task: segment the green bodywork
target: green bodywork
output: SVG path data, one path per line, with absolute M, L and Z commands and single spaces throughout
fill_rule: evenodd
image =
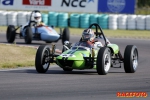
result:
M 113 52 L 111 53 L 116 54 L 118 54 L 119 50 L 119 49 L 118 45 L 114 44 L 109 44 L 107 45 Z
M 96 68 L 96 65 L 93 64 L 96 63 L 97 57 L 98 52 L 100 48 L 98 49 L 94 49 L 93 52 L 94 50 L 94 55 L 96 56 L 92 57 L 92 50 L 90 49 L 86 50 L 82 50 L 78 48 L 74 49 L 70 49 L 64 52 L 60 55 L 57 57 L 56 58 L 56 64 L 60 66 L 62 68 L 69 67 L 73 69 L 87 69 Z M 119 50 L 119 47 L 115 44 L 109 44 L 108 46 L 111 50 L 111 51 L 113 54 L 117 54 Z M 89 61 L 90 63 L 89 58 L 95 58 L 92 62 L 94 63 L 91 65 L 92 64 L 88 64 Z M 86 59 L 87 57 L 87 61 Z

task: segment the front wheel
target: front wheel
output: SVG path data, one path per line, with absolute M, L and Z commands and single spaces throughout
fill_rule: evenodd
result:
M 70 39 L 70 33 L 69 28 L 64 28 L 62 35 L 62 45 L 63 43 L 63 46 L 65 41 L 69 41 Z
M 97 65 L 96 70 L 97 68 L 97 73 L 100 75 L 106 75 L 108 72 L 111 66 L 111 53 L 110 49 L 106 47 L 102 47 L 102 49 L 101 47 L 98 53 L 96 65 Z
M 126 73 L 134 73 L 136 70 L 138 66 L 138 51 L 136 46 L 132 45 L 127 45 L 125 49 L 124 56 L 124 69 Z
M 36 53 L 35 64 L 36 69 L 38 73 L 44 73 L 48 70 L 50 63 L 50 49 L 48 45 L 41 45 L 38 49 Z
M 32 29 L 28 26 L 27 28 L 26 26 L 25 37 L 25 43 L 27 44 L 31 44 L 32 40 Z

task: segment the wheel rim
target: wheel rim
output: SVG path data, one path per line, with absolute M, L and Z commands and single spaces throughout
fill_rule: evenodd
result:
M 110 58 L 109 54 L 105 54 L 104 59 L 104 68 L 105 72 L 108 72 L 110 68 L 111 62 L 110 63 Z
M 136 70 L 136 69 L 138 65 L 138 55 L 136 50 L 134 50 L 132 58 L 132 61 L 134 70 Z
M 49 58 L 50 53 L 48 49 L 46 49 L 44 53 L 42 63 L 43 69 L 47 69 L 49 67 L 49 63 L 50 57 Z

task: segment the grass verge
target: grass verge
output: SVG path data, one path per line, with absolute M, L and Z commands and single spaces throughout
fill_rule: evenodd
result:
M 0 52 L 0 69 L 5 68 L 13 68 L 22 67 L 29 66 L 33 66 L 36 64 L 34 64 L 36 52 L 36 49 L 35 48 L 27 47 L 21 46 L 23 47 L 18 46 L 14 44 L 10 45 L 0 44 L 0 49 L 1 47 Z
M 104 33 L 107 37 L 120 38 L 129 38 L 144 39 L 150 39 L 150 31 L 148 30 L 108 30 L 104 29 L 103 31 Z M 80 35 L 80 37 L 83 31 L 83 29 L 81 28 L 69 28 L 70 30 L 71 35 Z M 0 33 L 5 33 L 7 28 L 6 26 L 0 26 Z M 57 28 L 56 26 L 55 30 L 59 33 L 60 32 L 60 28 Z

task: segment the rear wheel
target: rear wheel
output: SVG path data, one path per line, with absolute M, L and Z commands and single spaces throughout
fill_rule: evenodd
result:
M 138 51 L 136 46 L 132 45 L 127 45 L 125 49 L 124 56 L 124 69 L 126 73 L 134 73 L 136 70 L 138 66 Z
M 98 53 L 97 60 L 97 64 L 96 62 L 97 66 L 96 69 L 97 67 L 97 73 L 100 75 L 106 75 L 108 72 L 111 66 L 111 53 L 110 49 L 106 47 L 102 47 L 102 49 L 101 47 Z
M 62 35 L 62 43 L 63 45 L 65 41 L 69 41 L 70 39 L 70 33 L 69 28 L 64 28 Z
M 50 49 L 48 45 L 41 45 L 38 49 L 36 53 L 35 64 L 35 65 L 37 72 L 41 73 L 45 73 L 48 69 L 50 64 Z
M 15 30 L 15 26 L 13 25 L 9 25 L 7 28 L 6 39 L 7 37 L 7 42 L 9 43 L 13 43 L 15 39 L 16 34 Z
M 27 44 L 31 44 L 32 40 L 32 31 L 30 27 L 28 27 L 30 26 L 26 27 L 25 36 L 25 43 Z

